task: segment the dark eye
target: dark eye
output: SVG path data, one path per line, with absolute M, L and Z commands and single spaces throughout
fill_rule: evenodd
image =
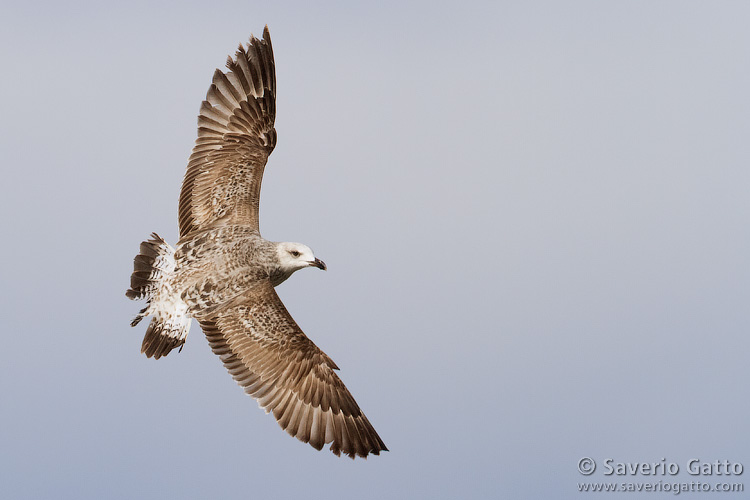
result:
M 300 256 L 300 252 L 296 250 L 292 250 L 291 252 L 290 250 L 290 254 L 295 257 L 299 257 Z

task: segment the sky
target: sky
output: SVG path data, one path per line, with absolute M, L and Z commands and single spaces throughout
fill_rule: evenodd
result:
M 3 225 L 0 307 L 4 321 L 0 359 L 0 490 L 13 499 L 400 498 L 666 498 L 665 483 L 750 484 L 749 326 L 750 182 L 750 5 L 741 1 L 313 2 L 86 2 L 6 2 L 0 10 L 0 94 L 4 99 L 0 132 Z M 328 272 L 302 270 L 276 290 L 300 326 L 341 368 L 339 374 L 391 451 L 356 462 L 314 449 L 290 437 L 233 382 L 195 324 L 182 351 L 156 361 L 139 353 L 145 326 L 128 326 L 141 305 L 125 298 L 137 245 L 154 230 L 174 244 L 177 239 L 177 197 L 196 132 L 196 117 L 215 68 L 268 23 L 276 57 L 278 143 L 266 169 L 261 201 L 261 232 L 268 240 L 304 242 L 329 266 Z M 578 490 L 587 483 L 661 484 L 659 492 L 597 494 Z M 617 464 L 675 463 L 676 474 L 606 474 Z M 690 461 L 741 464 L 745 475 L 689 474 Z M 741 498 L 743 493 L 703 493 L 695 498 Z

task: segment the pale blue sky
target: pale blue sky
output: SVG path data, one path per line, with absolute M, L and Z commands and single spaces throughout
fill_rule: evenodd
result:
M 2 280 L 3 346 L 0 352 L 0 488 L 6 498 L 426 498 L 579 498 L 577 461 L 587 455 L 601 463 L 590 481 L 603 481 L 601 461 L 686 463 L 690 459 L 741 461 L 750 471 L 748 338 L 750 169 L 750 6 L 745 2 L 638 1 L 424 2 L 72 2 L 5 4 L 0 12 L 2 198 Z M 140 305 L 125 299 L 134 254 L 152 230 L 176 242 L 178 190 L 196 133 L 196 115 L 215 68 L 267 22 L 273 39 L 278 81 L 277 147 L 266 170 L 261 206 L 261 230 L 267 239 L 305 242 L 329 265 L 329 272 L 301 271 L 277 290 L 300 326 L 341 366 L 341 376 L 392 452 L 355 462 L 317 451 L 289 437 L 232 381 L 195 324 L 183 352 L 155 362 L 139 353 L 144 327 L 128 327 Z M 701 498 L 740 498 L 737 494 L 702 494 Z M 671 481 L 695 479 L 683 472 Z

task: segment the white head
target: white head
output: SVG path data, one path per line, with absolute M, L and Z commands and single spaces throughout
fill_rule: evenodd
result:
M 290 274 L 300 269 L 307 267 L 316 267 L 323 270 L 327 269 L 325 263 L 315 257 L 312 250 L 304 244 L 291 242 L 283 242 L 277 244 L 277 253 L 281 270 Z

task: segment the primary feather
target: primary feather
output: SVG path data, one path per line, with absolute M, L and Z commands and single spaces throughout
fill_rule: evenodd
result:
M 261 40 L 254 37 L 227 62 L 228 72 L 216 71 L 198 118 L 198 137 L 187 167 L 179 201 L 180 240 L 174 249 L 157 235 L 141 245 L 141 252 L 135 259 L 128 298 L 149 301 L 133 322 L 134 327 L 143 317 L 153 316 L 141 349 L 148 357 L 160 358 L 185 342 L 192 317 L 198 320 L 212 347 L 236 382 L 268 412 L 272 412 L 283 430 L 318 449 L 329 443 L 332 453 L 364 457 L 388 450 L 335 371 L 339 367 L 304 334 L 288 312 L 273 288 L 304 267 L 327 268 L 307 246 L 298 243 L 266 241 L 259 233 L 258 210 L 261 182 L 266 162 L 276 143 L 275 118 L 276 89 L 274 59 L 267 26 Z

